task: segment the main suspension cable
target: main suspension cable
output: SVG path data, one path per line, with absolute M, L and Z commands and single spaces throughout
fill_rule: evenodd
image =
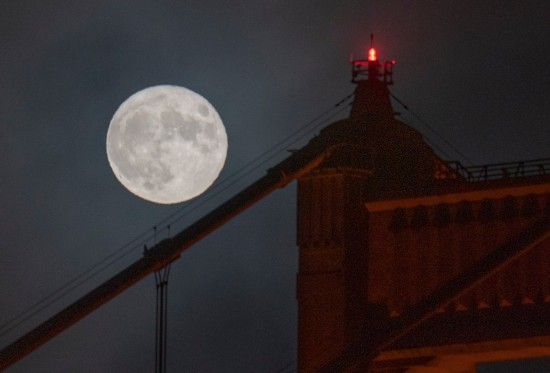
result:
M 431 126 L 412 110 L 403 102 L 392 93 L 390 91 L 390 96 L 407 111 L 423 125 L 427 128 L 434 134 L 438 137 L 458 155 L 463 158 L 466 162 L 472 165 L 474 164 L 468 157 L 459 150 L 450 142 Z M 448 156 L 447 154 L 444 155 Z
M 209 191 L 211 195 L 207 198 L 184 206 L 160 221 L 153 229 L 154 233 L 149 230 L 145 231 L 117 249 L 93 265 L 29 307 L 24 311 L 0 325 L 0 337 L 3 336 L 42 311 L 72 291 L 99 274 L 140 247 L 142 243 L 156 238 L 157 233 L 170 229 L 170 223 L 158 232 L 157 227 L 172 219 L 172 223 L 179 221 L 223 192 L 282 152 L 285 150 L 277 147 L 293 145 L 343 111 L 347 106 L 338 109 L 344 103 L 353 97 L 353 92 L 331 107 L 320 114 L 300 128 L 257 156 L 233 173 L 212 187 Z M 275 152 L 271 156 L 257 164 L 238 179 L 231 182 L 230 181 L 269 154 Z M 336 109 L 338 110 L 327 117 L 323 118 Z M 283 145 L 291 140 L 290 144 Z M 222 188 L 223 184 L 229 184 Z M 301 132 L 305 133 L 298 136 Z

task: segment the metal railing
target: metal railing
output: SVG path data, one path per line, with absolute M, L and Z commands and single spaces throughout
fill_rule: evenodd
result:
M 459 162 L 448 162 L 449 166 L 461 177 L 470 182 L 475 182 L 493 180 L 497 180 L 513 178 L 520 178 L 530 176 L 535 176 L 550 175 L 550 158 L 544 158 L 546 159 L 530 160 L 524 161 L 493 164 L 478 166 L 473 166 L 465 167 Z

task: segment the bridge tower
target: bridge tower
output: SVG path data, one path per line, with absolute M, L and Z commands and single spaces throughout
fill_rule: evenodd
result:
M 298 324 L 298 372 L 332 371 L 415 372 L 474 372 L 478 362 L 550 356 L 550 230 L 547 223 L 550 210 L 550 160 L 467 168 L 444 161 L 430 148 L 418 132 L 395 118 L 388 88 L 393 82 L 393 62 L 379 63 L 375 49 L 371 47 L 365 60 L 352 60 L 352 81 L 357 85 L 350 116 L 327 127 L 318 135 L 344 145 L 321 164 L 298 179 L 297 218 L 297 243 L 299 247 L 299 271 L 297 275 Z M 483 261 L 507 247 L 523 253 L 488 270 Z M 420 309 L 429 317 L 411 322 Z

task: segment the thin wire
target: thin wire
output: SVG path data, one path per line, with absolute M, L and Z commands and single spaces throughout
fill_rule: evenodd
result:
M 390 91 L 390 96 L 397 102 L 406 110 L 418 120 L 426 127 L 442 140 L 457 154 L 465 160 L 471 165 L 474 163 L 464 154 L 445 138 L 432 127 L 417 114 L 413 111 L 404 103 L 392 93 Z
M 0 337 L 3 336 L 15 328 L 50 306 L 73 290 L 77 288 L 115 263 L 133 252 L 137 246 L 135 246 L 124 252 L 118 251 L 119 255 L 110 262 L 93 272 L 89 270 L 85 272 L 90 274 L 84 278 L 81 274 L 74 279 L 79 279 L 79 281 L 68 283 L 64 285 L 56 291 L 55 294 L 59 293 L 61 288 L 66 289 L 66 290 L 54 298 L 52 298 L 54 293 L 47 296 L 33 306 L 12 319 L 1 327 L 2 332 L 0 333 Z M 38 304 L 43 304 L 43 306 L 33 312 L 30 312 L 31 309 L 36 308 Z M 22 319 L 10 327 L 7 326 L 19 319 Z M 94 269 L 98 267 L 95 265 Z M 26 318 L 22 316 L 27 315 Z M 112 257 L 113 253 L 109 256 Z M 102 260 L 103 263 L 106 260 Z
M 323 120 L 321 123 L 314 124 L 324 116 L 340 106 L 355 95 L 351 93 L 327 110 L 320 114 L 303 126 L 254 158 L 239 169 L 209 189 L 205 196 L 199 200 L 192 201 L 173 213 L 161 220 L 157 225 L 157 227 L 168 221 L 172 224 L 176 223 L 226 190 L 237 183 L 240 179 L 232 182 L 217 192 L 216 189 L 220 189 L 223 185 L 227 183 L 263 157 L 269 154 L 301 132 L 315 124 L 315 126 L 289 144 L 285 145 L 285 147 L 292 145 L 344 110 L 339 110 Z M 255 165 L 254 168 L 246 172 L 241 178 L 242 179 L 276 156 L 282 152 L 281 148 L 276 153 L 260 163 Z M 181 215 L 173 220 L 175 216 Z
M 258 168 L 271 160 L 281 152 L 274 154 L 268 158 L 264 160 L 258 164 L 253 168 L 246 172 L 241 178 L 234 181 L 216 193 L 206 198 L 201 200 L 201 202 L 183 215 L 175 219 L 170 223 L 174 224 L 184 218 L 188 215 L 193 211 L 205 204 L 229 188 L 242 180 L 242 179 L 258 169 Z M 345 109 L 347 108 L 345 107 L 336 112 L 332 115 L 330 117 L 326 118 L 324 122 L 316 126 L 306 133 L 303 134 L 287 145 L 288 146 L 293 145 L 312 132 L 318 127 L 322 125 L 333 117 L 337 115 Z
M 56 289 L 51 293 L 32 305 L 24 311 L 1 325 L 0 326 L 0 337 L 3 336 L 63 297 L 67 294 L 103 271 L 115 263 L 128 255 L 141 245 L 135 245 L 137 242 L 142 243 L 152 239 L 156 242 L 157 230 L 157 226 L 162 224 L 185 210 L 190 210 L 172 222 L 177 222 L 221 193 L 226 190 L 240 180 L 236 180 L 220 190 L 216 193 L 195 206 L 191 206 L 187 205 L 163 219 L 153 228 L 154 232 L 152 238 L 149 230 L 145 231 L 127 243 L 123 245 L 80 274 L 74 277 L 68 282 Z M 352 97 L 352 93 L 327 110 L 317 116 L 306 124 L 247 163 L 238 170 L 211 188 L 211 190 L 219 189 L 224 184 L 242 172 L 247 168 L 291 139 L 301 132 L 312 126 L 319 120 Z M 282 153 L 282 148 L 274 154 L 241 176 L 245 177 L 278 154 Z M 338 111 L 314 126 L 313 130 L 315 129 L 342 111 L 342 108 Z M 294 144 L 312 131 L 311 129 L 296 139 L 287 146 Z M 168 229 L 168 234 L 170 234 L 170 224 L 161 230 Z M 21 320 L 10 327 L 9 326 L 18 320 Z M 103 265 L 98 271 L 96 269 Z
M 281 368 L 274 373 L 281 373 L 283 372 L 294 365 L 296 362 L 295 358 L 294 360 L 293 360 L 286 364 Z
M 174 224 L 180 221 L 194 211 L 206 204 L 225 191 L 242 180 L 245 177 L 249 175 L 274 158 L 282 152 L 281 149 L 269 157 L 258 163 L 251 169 L 244 173 L 240 178 L 233 181 L 216 192 L 211 192 L 203 198 L 197 200 L 194 204 L 186 206 L 161 221 L 164 222 L 168 221 L 168 218 L 173 218 L 184 210 L 188 210 L 181 215 L 173 220 L 171 220 L 169 226 Z M 344 106 L 320 122 L 285 146 L 286 147 L 293 145 L 314 131 L 339 114 L 348 107 Z M 260 159 L 271 152 L 276 147 L 274 146 L 257 157 L 252 161 L 248 163 L 237 171 L 222 181 L 220 184 L 225 184 L 231 179 L 238 174 L 241 173 L 255 161 L 257 162 Z M 302 128 L 278 143 L 277 145 L 280 145 L 287 141 L 305 128 L 311 126 L 313 121 L 310 121 L 307 125 Z M 339 106 L 354 95 L 349 95 L 344 99 L 342 100 L 332 108 L 316 118 L 317 119 L 325 115 L 330 111 Z M 164 227 L 161 231 L 165 229 Z
M 303 126 L 278 142 L 265 151 L 258 155 L 236 171 L 218 183 L 217 183 L 208 191 L 214 191 L 242 172 L 247 168 L 252 165 L 260 159 L 273 151 L 298 134 L 314 124 L 323 117 L 341 105 L 352 97 L 353 97 L 353 92 L 343 99 L 311 120 Z M 160 221 L 157 225 L 161 225 L 180 213 L 184 210 L 189 208 L 189 205 L 186 205 Z M 328 119 L 324 118 L 323 123 Z M 294 144 L 294 142 L 288 145 Z
M 450 156 L 445 150 L 430 139 L 427 137 L 425 137 L 425 141 L 434 149 L 435 149 L 441 154 L 443 154 L 446 158 L 448 160 L 452 159 L 453 157 Z

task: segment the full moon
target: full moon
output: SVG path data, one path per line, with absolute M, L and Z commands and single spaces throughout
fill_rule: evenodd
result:
M 201 194 L 215 181 L 224 165 L 228 146 L 226 132 L 218 113 L 210 103 L 200 95 L 186 88 L 169 85 L 160 85 L 141 90 L 128 98 L 116 111 L 109 125 L 106 144 L 108 161 L 116 177 L 129 191 L 142 198 L 156 203 L 169 204 L 182 202 L 193 198 Z

